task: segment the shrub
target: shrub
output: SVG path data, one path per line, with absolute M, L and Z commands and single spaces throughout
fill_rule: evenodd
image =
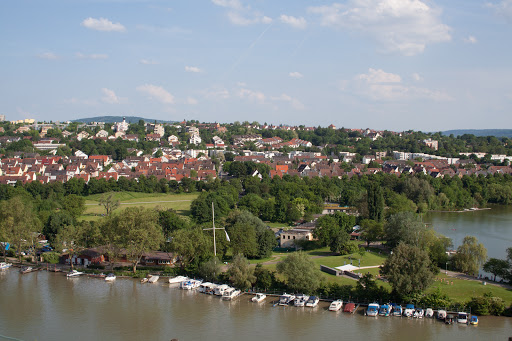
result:
M 468 305 L 471 309 L 471 312 L 478 315 L 495 315 L 497 316 L 503 314 L 505 310 L 505 304 L 502 298 L 492 296 L 492 293 L 487 293 L 482 296 L 478 297 L 472 297 L 470 301 L 469 300 Z
M 43 257 L 44 262 L 52 264 L 57 264 L 59 261 L 59 254 L 56 252 L 46 252 L 42 254 L 42 259 Z

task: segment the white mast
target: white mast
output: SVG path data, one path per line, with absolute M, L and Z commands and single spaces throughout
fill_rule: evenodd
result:
M 206 228 L 202 230 L 213 230 L 213 234 L 214 252 L 214 256 L 216 256 L 216 236 L 215 231 L 216 229 L 223 230 L 225 231 L 227 241 L 230 242 L 230 239 L 225 228 L 217 228 L 215 227 L 214 214 L 214 204 L 212 201 L 212 222 L 213 220 L 212 228 Z

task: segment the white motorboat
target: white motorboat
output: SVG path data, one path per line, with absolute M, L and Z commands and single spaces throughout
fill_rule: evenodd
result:
M 416 308 L 416 309 L 413 314 L 413 317 L 416 318 L 423 318 L 424 314 L 424 310 L 421 308 Z
M 299 307 L 304 307 L 309 298 L 309 296 L 301 294 L 298 294 L 293 301 L 293 305 Z
M 342 308 L 343 304 L 343 301 L 341 300 L 334 300 L 330 305 L 328 309 L 330 311 L 338 311 Z
M 150 280 L 146 277 L 141 279 L 141 283 L 146 283 Z
M 281 295 L 278 303 L 279 305 L 284 306 L 289 305 L 289 303 L 293 301 L 295 299 L 295 295 L 288 294 L 284 293 L 285 294 Z
M 226 290 L 231 287 L 227 286 L 229 285 L 224 284 L 217 286 L 215 289 L 215 295 L 220 296 L 222 296 L 225 290 Z
M 66 274 L 67 277 L 77 277 L 85 273 L 81 272 L 80 272 L 76 270 L 73 270 Z
M 190 290 L 198 288 L 202 282 L 201 280 L 196 280 L 192 279 L 187 281 L 181 282 L 180 287 L 181 288 L 186 290 Z
M 319 302 L 319 298 L 315 296 L 310 296 L 305 305 L 307 307 L 315 307 L 317 306 Z
M 198 291 L 202 293 L 206 293 L 211 287 L 214 284 L 210 282 L 202 282 L 198 288 Z
M 414 313 L 415 309 L 414 305 L 412 304 L 407 304 L 404 310 L 403 311 L 403 316 L 408 317 L 412 317 Z
M 425 317 L 430 318 L 432 318 L 434 316 L 434 312 L 432 308 L 427 308 L 425 312 Z
M 0 270 L 2 270 L 10 268 L 12 265 L 11 263 L 1 262 L 0 263 Z
M 148 282 L 151 283 L 155 283 L 159 280 L 159 276 L 157 275 L 147 275 L 151 277 L 148 277 Z
M 437 313 L 437 318 L 440 320 L 445 320 L 445 319 L 447 315 L 447 314 L 446 310 L 438 310 Z
M 468 314 L 464 312 L 458 312 L 457 318 L 457 322 L 459 323 L 466 324 L 468 323 Z
M 265 301 L 266 295 L 262 293 L 255 293 L 257 294 L 253 297 L 252 297 L 251 301 L 254 302 L 259 303 L 263 301 L 264 299 Z
M 178 284 L 184 281 L 190 280 L 189 279 L 189 278 L 185 276 L 174 276 L 176 277 L 169 278 L 169 283 L 172 284 Z
M 241 294 L 241 290 L 239 290 L 235 288 L 229 287 L 231 288 L 226 289 L 223 294 L 222 297 L 223 300 L 231 300 L 235 298 Z
M 114 273 L 110 273 L 105 277 L 105 281 L 112 281 L 116 280 L 116 275 Z

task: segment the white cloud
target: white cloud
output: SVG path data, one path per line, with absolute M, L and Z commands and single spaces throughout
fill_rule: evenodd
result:
M 304 104 L 295 98 L 292 98 L 292 97 L 284 93 L 277 97 L 272 97 L 271 99 L 275 101 L 282 101 L 290 103 L 291 106 L 295 109 L 300 110 L 304 110 L 305 108 Z
M 126 30 L 124 26 L 122 24 L 118 23 L 114 23 L 109 20 L 105 18 L 101 18 L 97 19 L 90 17 L 85 19 L 84 19 L 81 24 L 83 26 L 90 29 L 101 31 L 106 31 L 123 32 Z
M 370 68 L 368 74 L 361 74 L 356 76 L 356 79 L 363 80 L 370 84 L 387 83 L 400 83 L 402 78 L 398 75 L 390 73 L 387 73 L 380 69 L 376 70 L 372 68 Z
M 141 59 L 140 62 L 141 64 L 148 65 L 157 65 L 160 64 L 156 61 L 144 59 Z
M 509 20 L 512 20 L 512 0 L 503 0 L 497 3 L 493 2 L 487 3 L 487 6 L 494 9 L 497 15 L 501 16 Z
M 74 55 L 78 58 L 80 59 L 84 59 L 101 60 L 108 59 L 108 55 L 106 54 L 92 54 L 88 55 L 78 52 Z
M 207 90 L 203 92 L 206 99 L 215 100 L 224 100 L 230 98 L 230 92 L 226 89 L 222 87 L 214 87 L 212 88 Z
M 464 42 L 466 43 L 475 44 L 478 42 L 477 38 L 473 36 L 469 36 L 466 38 L 464 38 Z
M 54 53 L 52 52 L 45 52 L 37 55 L 38 58 L 50 60 L 55 60 L 60 59 L 60 57 Z
M 295 28 L 300 29 L 305 29 L 307 25 L 307 24 L 306 20 L 302 17 L 298 18 L 292 16 L 284 15 L 284 14 L 280 16 L 280 18 L 281 22 L 289 25 Z
M 264 103 L 265 101 L 266 96 L 261 92 L 255 91 L 248 89 L 244 88 L 240 88 L 238 92 L 238 96 L 241 98 L 250 100 L 251 101 L 255 101 L 259 102 Z
M 203 71 L 200 68 L 192 66 L 185 66 L 185 70 L 186 72 L 199 73 Z
M 299 72 L 290 72 L 289 75 L 292 78 L 294 78 L 298 79 L 303 78 L 303 75 Z
M 196 105 L 198 104 L 198 100 L 192 97 L 187 97 L 186 102 L 187 104 L 192 105 Z
M 114 91 L 106 88 L 103 88 L 101 89 L 104 95 L 104 97 L 102 97 L 102 101 L 106 103 L 113 104 L 119 104 L 121 101 L 121 99 L 116 95 Z
M 150 84 L 146 84 L 137 87 L 136 90 L 140 92 L 144 93 L 149 96 L 149 97 L 165 104 L 173 104 L 174 102 L 174 96 L 164 89 L 163 87 Z
M 360 74 L 354 77 L 353 88 L 355 93 L 364 97 L 377 101 L 401 101 L 427 99 L 427 100 L 442 101 L 453 100 L 450 96 L 440 91 L 412 86 L 402 83 L 402 79 L 399 75 L 385 72 L 381 69 L 377 70 L 370 68 L 367 74 Z
M 318 6 L 308 8 L 309 12 L 320 16 L 321 24 L 328 27 L 348 30 L 361 33 L 375 39 L 385 52 L 396 52 L 408 56 L 416 55 L 422 52 L 428 44 L 451 41 L 451 28 L 440 21 L 441 11 L 419 0 L 348 0 L 346 4 L 335 3 L 331 5 Z
M 246 26 L 254 24 L 270 24 L 272 21 L 272 19 L 264 15 L 260 11 L 254 10 L 249 6 L 245 6 L 238 0 L 212 0 L 212 3 L 218 6 L 228 9 L 227 16 L 231 23 L 238 26 Z

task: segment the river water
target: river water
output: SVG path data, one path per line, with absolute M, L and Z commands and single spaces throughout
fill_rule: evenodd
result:
M 423 220 L 426 223 L 431 223 L 434 229 L 438 232 L 448 237 L 452 238 L 455 249 L 462 244 L 463 238 L 468 235 L 474 236 L 486 247 L 489 257 L 506 259 L 506 249 L 512 246 L 512 206 L 492 206 L 490 210 L 473 211 L 458 213 L 445 213 L 435 212 L 426 214 Z
M 182 290 L 165 283 L 163 279 L 154 284 L 142 284 L 136 279 L 117 279 L 113 284 L 97 278 L 84 277 L 68 279 L 64 274 L 43 271 L 22 275 L 15 269 L 0 272 L 0 341 L 8 337 L 26 341 L 32 340 L 168 340 L 175 338 L 181 340 L 337 340 L 341 339 L 404 340 L 413 338 L 417 340 L 506 340 L 512 336 L 512 318 L 496 317 L 481 317 L 479 326 L 454 325 L 450 326 L 431 319 L 422 320 L 388 317 L 369 318 L 357 313 L 353 315 L 329 312 L 325 301 L 318 308 L 273 307 L 271 298 L 260 304 L 249 302 L 249 296 L 242 296 L 232 302 L 221 301 L 218 297 Z M 487 247 L 489 257 L 505 258 L 505 249 L 512 246 L 512 207 L 493 207 L 493 210 L 459 213 L 428 213 L 423 221 L 432 223 L 435 230 L 453 239 L 455 248 L 460 245 L 465 235 L 474 235 Z
M 392 317 L 369 318 L 357 313 L 353 315 L 340 312 L 336 313 L 327 311 L 327 302 L 323 302 L 316 308 L 274 307 L 270 299 L 258 304 L 249 301 L 250 296 L 244 295 L 231 302 L 223 301 L 216 296 L 205 295 L 194 291 L 185 291 L 165 283 L 163 279 L 154 284 L 143 284 L 133 279 L 117 279 L 113 284 L 97 278 L 84 277 L 68 279 L 64 274 L 43 271 L 21 275 L 15 268 L 0 273 L 0 341 L 7 337 L 23 340 L 169 340 L 173 338 L 184 340 L 355 340 L 363 339 L 382 340 L 405 340 L 413 338 L 417 340 L 507 340 L 512 334 L 512 318 L 496 317 L 481 317 L 479 326 L 447 325 L 432 319 L 422 320 Z

